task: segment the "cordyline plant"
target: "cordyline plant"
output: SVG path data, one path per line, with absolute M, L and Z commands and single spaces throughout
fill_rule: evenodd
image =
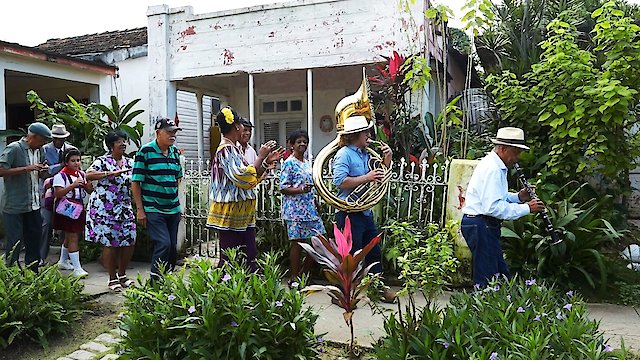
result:
M 350 354 L 353 355 L 354 334 L 352 317 L 353 311 L 366 292 L 371 283 L 378 278 L 380 274 L 370 277 L 363 282 L 363 278 L 377 262 L 365 266 L 363 261 L 367 255 L 380 240 L 379 234 L 362 249 L 351 255 L 352 243 L 350 217 L 346 217 L 344 231 L 340 231 L 335 223 L 334 230 L 335 241 L 330 240 L 321 235 L 312 237 L 311 245 L 300 243 L 304 250 L 320 264 L 327 267 L 323 270 L 324 275 L 331 285 L 314 285 L 305 287 L 303 291 L 310 292 L 328 290 L 328 295 L 334 300 L 336 304 L 344 310 L 343 317 L 350 329 L 351 337 L 349 348 Z

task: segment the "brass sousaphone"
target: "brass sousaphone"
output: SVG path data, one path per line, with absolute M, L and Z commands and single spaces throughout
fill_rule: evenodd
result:
M 355 188 L 346 199 L 341 199 L 328 188 L 323 178 L 323 170 L 328 168 L 327 173 L 331 173 L 330 168 L 330 161 L 339 149 L 339 142 L 340 134 L 344 128 L 344 120 L 351 116 L 364 116 L 370 122 L 374 122 L 375 129 L 375 116 L 370 101 L 370 90 L 367 78 L 363 68 L 363 81 L 356 93 L 343 98 L 337 105 L 335 110 L 337 137 L 320 151 L 315 160 L 312 174 L 314 184 L 318 193 L 326 202 L 339 210 L 347 212 L 360 212 L 371 208 L 383 198 L 387 191 L 392 173 L 390 168 L 384 165 L 382 155 L 370 146 L 379 147 L 383 143 L 376 141 L 370 141 L 370 145 L 366 149 L 370 155 L 369 170 L 380 169 L 385 173 L 382 181 L 362 184 Z

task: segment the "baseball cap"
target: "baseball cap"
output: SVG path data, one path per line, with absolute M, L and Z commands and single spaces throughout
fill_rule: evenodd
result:
M 249 127 L 253 128 L 253 124 L 247 119 L 243 117 L 241 117 L 240 122 L 243 126 L 248 127 Z
M 162 118 L 157 120 L 155 126 L 155 130 L 159 130 L 162 129 L 171 132 L 177 130 L 182 130 L 181 128 L 177 126 L 174 120 L 166 118 Z

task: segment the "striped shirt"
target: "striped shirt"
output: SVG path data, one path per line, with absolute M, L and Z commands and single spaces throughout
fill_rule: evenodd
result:
M 140 183 L 142 196 L 142 200 L 145 212 L 154 212 L 166 214 L 176 214 L 181 212 L 178 193 L 178 180 L 183 177 L 183 173 L 177 149 L 173 146 L 169 147 L 167 156 L 164 155 L 158 146 L 156 140 L 142 146 L 136 154 L 131 181 Z

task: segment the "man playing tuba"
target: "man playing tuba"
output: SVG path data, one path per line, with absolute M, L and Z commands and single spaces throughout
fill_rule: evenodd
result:
M 384 172 L 381 168 L 373 169 L 369 168 L 370 156 L 366 149 L 371 137 L 371 129 L 375 123 L 364 116 L 357 115 L 344 119 L 344 128 L 339 133 L 339 149 L 334 157 L 333 166 L 333 183 L 339 189 L 338 198 L 346 200 L 359 185 L 382 181 L 384 177 Z M 346 217 L 350 216 L 353 246 L 351 251 L 353 253 L 365 247 L 378 233 L 371 209 L 354 212 L 339 211 L 336 215 L 337 226 L 343 231 Z M 366 266 L 375 262 L 379 263 L 372 268 L 372 273 L 382 273 L 380 244 L 378 243 L 367 255 L 365 260 Z M 384 143 L 380 146 L 383 154 L 383 163 L 385 167 L 389 168 L 392 158 L 392 149 Z M 396 294 L 386 287 L 382 292 L 383 301 L 390 303 L 395 302 Z

